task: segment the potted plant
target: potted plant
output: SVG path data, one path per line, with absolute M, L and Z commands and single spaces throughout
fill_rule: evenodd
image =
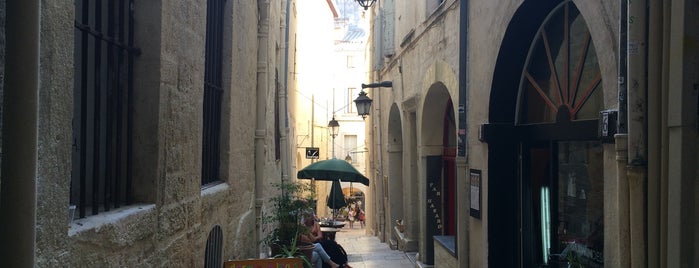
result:
M 271 229 L 261 241 L 263 243 L 270 248 L 272 252 L 272 256 L 284 256 L 290 254 L 305 253 L 310 262 L 310 253 L 308 250 L 312 251 L 312 247 L 304 244 L 297 240 L 300 234 L 308 232 L 307 228 L 302 224 L 302 218 L 304 214 L 313 213 L 315 201 L 313 188 L 308 184 L 300 182 L 281 182 L 273 185 L 278 191 L 278 195 L 270 199 L 271 205 L 266 213 L 262 216 L 262 223 Z

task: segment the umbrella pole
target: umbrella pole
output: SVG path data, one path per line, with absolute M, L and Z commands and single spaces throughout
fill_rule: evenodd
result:
M 335 225 L 336 215 L 336 209 L 335 202 L 336 196 L 333 196 L 332 200 L 333 204 L 333 220 L 332 224 L 333 226 Z M 331 195 L 335 195 L 335 194 L 332 190 L 331 188 Z

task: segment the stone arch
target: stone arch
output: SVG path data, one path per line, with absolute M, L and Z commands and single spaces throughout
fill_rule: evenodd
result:
M 221 227 L 219 225 L 215 225 L 209 233 L 207 240 L 206 246 L 205 257 L 205 268 L 214 267 L 222 267 L 223 263 L 223 235 Z
M 432 236 L 437 234 L 441 235 L 444 231 L 439 228 L 444 215 L 440 209 L 434 208 L 428 202 L 434 202 L 434 196 L 441 190 L 429 186 L 438 186 L 433 183 L 437 181 L 441 183 L 443 175 L 447 174 L 455 181 L 455 168 L 451 169 L 445 166 L 445 152 L 449 152 L 448 147 L 453 147 L 455 155 L 457 145 L 456 134 L 456 122 L 455 117 L 457 113 L 452 100 L 458 100 L 458 79 L 453 68 L 447 63 L 441 60 L 437 60 L 424 73 L 421 95 L 423 101 L 418 101 L 416 124 L 417 128 L 417 144 L 418 148 L 416 161 L 418 165 L 417 176 L 419 182 L 415 182 L 418 186 L 417 193 L 419 197 L 417 206 L 420 230 L 419 247 L 422 261 L 432 265 L 434 257 Z M 456 193 L 453 193 L 454 203 L 452 208 L 456 208 Z M 435 219 L 435 209 L 440 212 L 439 219 Z M 453 158 L 447 165 L 453 165 Z M 408 229 L 414 223 L 409 221 Z M 448 170 L 452 173 L 444 173 Z M 455 190 L 456 186 L 450 188 Z M 451 216 L 455 216 L 455 212 Z
M 487 210 L 486 215 L 488 243 L 488 262 L 490 266 L 505 267 L 528 265 L 540 261 L 546 262 L 547 257 L 534 256 L 532 248 L 523 245 L 540 242 L 545 245 L 549 238 L 537 240 L 535 219 L 536 213 L 525 213 L 525 208 L 539 202 L 549 203 L 540 196 L 550 196 L 535 191 L 545 179 L 551 181 L 548 185 L 558 182 L 556 176 L 538 176 L 540 171 L 556 170 L 558 163 L 550 155 L 557 156 L 559 141 L 588 141 L 596 138 L 597 122 L 597 112 L 592 111 L 592 117 L 574 118 L 578 108 L 568 110 L 576 91 L 571 91 L 567 80 L 556 77 L 555 59 L 541 65 L 549 68 L 553 87 L 558 89 L 564 97 L 559 97 L 562 102 L 551 102 L 546 104 L 558 111 L 554 120 L 520 122 L 528 112 L 534 118 L 535 110 L 526 110 L 532 107 L 535 99 L 520 93 L 525 83 L 536 84 L 550 79 L 536 80 L 528 61 L 537 57 L 529 50 L 535 48 L 537 35 L 543 23 L 556 23 L 554 15 L 565 16 L 560 23 L 568 23 L 568 13 L 554 13 L 561 11 L 558 7 L 575 7 L 575 1 L 556 1 L 544 2 L 525 1 L 515 13 L 507 29 L 497 58 L 490 95 L 488 122 L 483 129 L 483 138 L 488 144 L 488 170 L 485 182 Z M 599 100 L 605 99 L 609 108 L 610 94 L 614 90 L 608 88 L 611 76 L 617 72 L 604 72 L 614 68 L 613 60 L 605 59 L 599 62 L 602 78 L 607 78 L 599 90 L 607 90 Z M 596 48 L 605 44 L 594 40 L 595 36 L 605 36 L 602 29 L 589 28 L 575 36 L 591 38 L 592 44 L 590 50 L 600 52 Z M 560 45 L 562 59 L 559 64 L 566 65 L 570 63 L 565 57 L 570 46 Z M 594 16 L 589 13 L 593 10 L 589 3 L 583 3 L 587 8 L 587 14 L 580 13 L 582 18 Z M 569 42 L 567 30 L 561 30 L 564 37 L 561 42 Z M 550 233 L 550 227 L 540 227 L 542 235 Z M 520 101 L 526 97 L 531 101 L 529 107 Z M 551 59 L 554 51 L 546 47 L 545 51 Z M 547 94 L 540 87 L 539 94 Z M 614 52 L 604 51 L 613 57 Z M 525 108 L 518 113 L 517 107 Z M 551 211 L 547 208 L 540 211 Z M 548 249 L 556 250 L 554 246 Z M 545 174 L 558 174 L 551 172 Z
M 409 191 L 404 185 L 410 184 L 409 179 L 403 176 L 403 158 L 403 125 L 398 105 L 394 103 L 390 108 L 388 119 L 387 145 L 388 157 L 388 187 L 387 191 L 389 197 L 388 222 L 387 226 L 392 226 L 398 220 L 402 220 L 405 214 L 406 205 L 412 197 L 408 194 L 403 194 Z M 388 230 L 392 233 L 394 231 Z

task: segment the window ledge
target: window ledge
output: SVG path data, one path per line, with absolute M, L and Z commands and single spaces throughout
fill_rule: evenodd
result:
M 227 183 L 222 183 L 224 182 L 213 185 L 202 189 L 201 194 L 202 197 L 210 195 L 214 195 L 220 192 L 223 192 L 228 190 L 229 188 L 229 184 Z
M 71 237 L 87 231 L 100 229 L 105 226 L 109 225 L 113 225 L 132 217 L 145 217 L 155 209 L 155 204 L 141 204 L 139 205 L 135 205 L 119 208 L 111 211 L 101 212 L 99 214 L 90 216 L 80 219 L 73 220 L 68 231 L 68 236 Z
M 453 256 L 456 257 L 456 250 L 455 237 L 453 236 L 433 236 L 434 241 L 435 241 L 445 249 Z

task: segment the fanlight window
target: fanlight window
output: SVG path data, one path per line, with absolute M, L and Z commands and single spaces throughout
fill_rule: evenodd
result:
M 573 3 L 569 2 L 562 5 L 548 17 L 539 31 L 530 48 L 527 60 L 520 83 L 517 112 L 517 124 L 548 123 L 554 123 L 561 120 L 570 121 L 586 119 L 596 119 L 603 106 L 601 83 L 601 75 L 598 64 L 597 57 L 586 23 Z

